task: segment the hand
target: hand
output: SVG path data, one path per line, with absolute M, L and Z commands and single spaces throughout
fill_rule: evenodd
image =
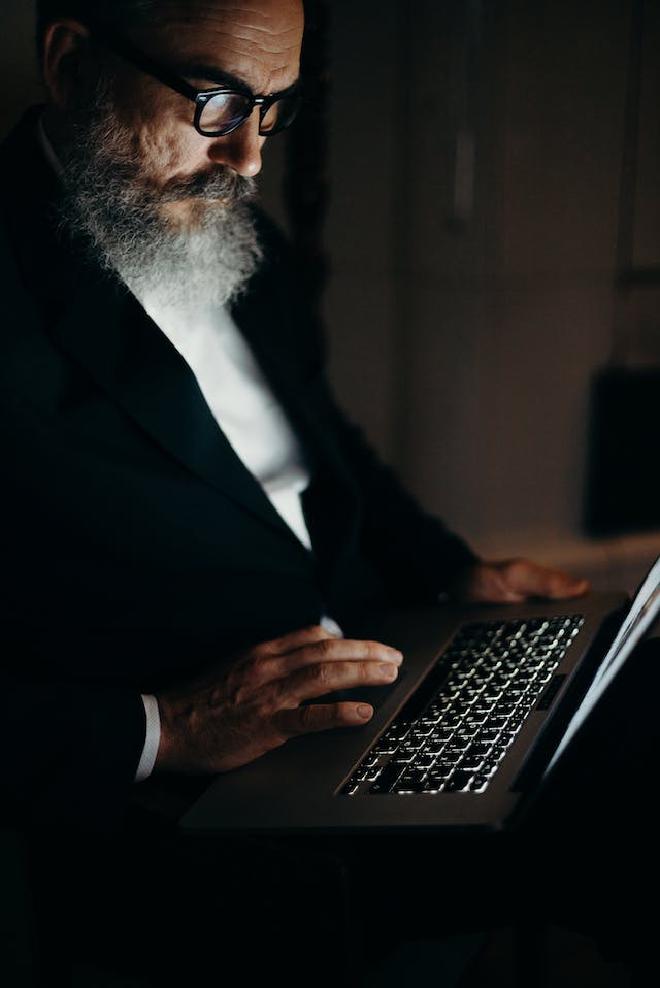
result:
M 372 641 L 349 640 L 331 636 L 321 626 L 312 626 L 257 645 L 242 653 L 232 665 L 184 687 L 157 694 L 161 723 L 161 740 L 156 763 L 157 768 L 193 774 L 223 772 L 252 761 L 295 735 L 339 727 L 356 726 L 366 723 L 374 712 L 370 705 L 355 701 L 302 705 L 306 701 L 340 689 L 368 685 L 386 685 L 396 680 L 402 657 L 401 653 L 385 645 Z
M 588 580 L 575 578 L 562 571 L 539 565 L 529 560 L 516 558 L 508 560 L 477 563 L 467 569 L 458 579 L 452 589 L 457 600 L 471 602 L 520 603 L 532 597 L 555 599 L 569 598 L 583 595 L 591 588 Z

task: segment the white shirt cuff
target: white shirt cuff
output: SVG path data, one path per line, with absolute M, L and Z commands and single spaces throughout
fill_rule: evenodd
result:
M 145 781 L 152 773 L 156 760 L 160 742 L 161 728 L 158 703 L 155 695 L 143 694 L 141 696 L 144 705 L 146 721 L 145 741 L 135 778 L 135 782 Z
M 338 637 L 343 638 L 344 636 L 342 629 L 334 619 L 327 615 L 323 615 L 320 620 L 320 624 L 328 633 Z

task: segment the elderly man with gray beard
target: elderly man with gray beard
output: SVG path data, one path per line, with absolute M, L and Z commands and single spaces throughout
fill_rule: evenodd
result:
M 303 28 L 301 0 L 41 0 L 37 41 L 48 102 L 30 109 L 2 147 L 1 271 L 6 309 L 2 328 L 3 583 L 2 736 L 5 822 L 26 829 L 34 838 L 49 931 L 59 907 L 64 874 L 76 890 L 74 913 L 90 944 L 113 923 L 132 958 L 150 954 L 136 928 L 170 930 L 168 948 L 219 922 L 229 940 L 242 928 L 241 909 L 249 909 L 254 939 L 276 948 L 294 924 L 297 963 L 327 942 L 318 917 L 341 934 L 345 865 L 333 856 L 309 858 L 254 842 L 182 849 L 170 835 L 147 828 L 148 838 L 126 837 L 134 793 L 149 776 L 202 778 L 243 765 L 300 733 L 364 724 L 373 708 L 350 698 L 328 703 L 328 693 L 394 681 L 403 656 L 386 644 L 346 636 L 364 608 L 437 601 L 442 595 L 472 601 L 519 602 L 532 596 L 569 597 L 585 593 L 587 583 L 523 560 L 485 561 L 414 501 L 337 406 L 326 379 L 323 346 L 305 309 L 286 243 L 254 201 L 265 139 L 293 123 L 300 101 L 299 60 Z M 181 950 L 156 964 L 159 978 L 194 984 L 202 964 Z M 64 870 L 53 870 L 47 833 L 74 833 Z M 260 950 L 242 958 L 248 970 L 271 970 L 275 956 Z M 285 968 L 292 982 L 322 981 L 332 964 L 310 977 Z M 61 940 L 68 918 L 54 928 Z

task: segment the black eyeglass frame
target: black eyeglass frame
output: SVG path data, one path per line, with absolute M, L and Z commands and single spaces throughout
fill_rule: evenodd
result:
M 293 122 L 302 102 L 302 87 L 299 81 L 282 91 L 268 95 L 254 95 L 248 86 L 223 86 L 206 90 L 197 90 L 176 73 L 159 63 L 116 32 L 104 27 L 88 26 L 92 36 L 128 62 L 193 102 L 196 107 L 193 123 L 197 132 L 206 137 L 227 136 L 243 124 L 251 115 L 255 106 L 260 107 L 260 119 L 259 134 L 268 138 L 289 126 Z M 204 130 L 201 126 L 201 117 L 209 101 L 217 95 L 239 95 L 249 100 L 249 107 L 242 119 L 228 127 L 213 131 Z M 298 104 L 292 116 L 284 125 L 263 132 L 261 128 L 264 117 L 270 108 L 279 101 L 291 97 L 298 97 Z

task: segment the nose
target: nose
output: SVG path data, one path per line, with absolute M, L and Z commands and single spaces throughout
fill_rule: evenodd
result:
M 215 163 L 229 166 L 239 174 L 245 177 L 253 177 L 258 174 L 262 167 L 261 151 L 265 138 L 258 133 L 259 125 L 259 109 L 255 107 L 250 117 L 234 131 L 228 135 L 214 139 L 209 148 L 209 157 Z

